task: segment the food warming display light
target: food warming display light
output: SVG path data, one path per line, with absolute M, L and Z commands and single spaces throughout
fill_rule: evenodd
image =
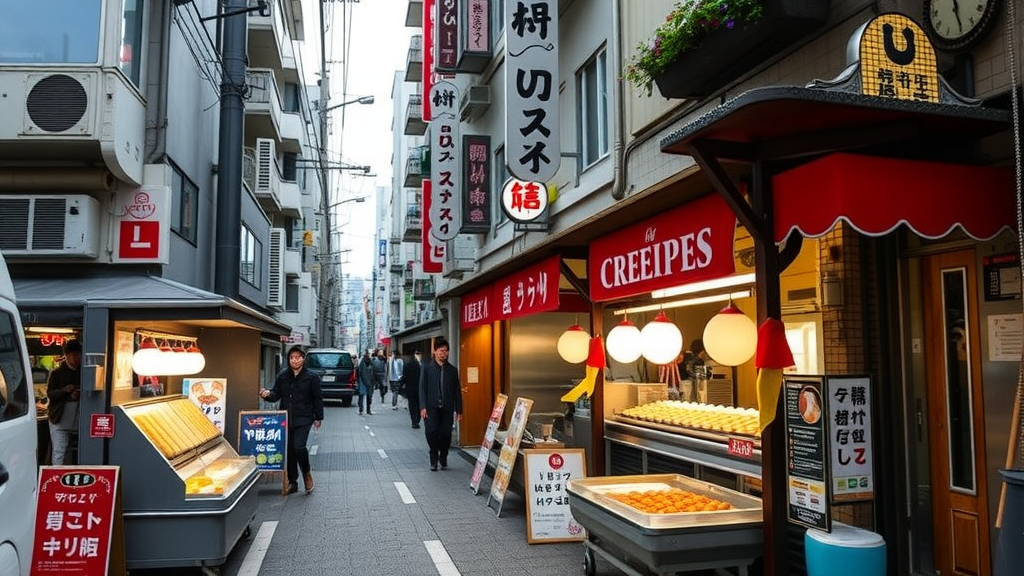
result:
M 667 317 L 663 310 L 658 315 L 644 327 L 640 334 L 641 349 L 644 357 L 651 362 L 658 365 L 664 365 L 673 362 L 678 356 L 682 350 L 683 340 L 682 334 L 678 327 Z
M 131 363 L 133 371 L 142 376 L 164 376 L 196 374 L 205 368 L 205 357 L 197 346 L 194 338 L 138 332 L 142 339 L 138 350 L 133 354 Z M 188 348 L 184 346 L 183 342 L 188 342 Z

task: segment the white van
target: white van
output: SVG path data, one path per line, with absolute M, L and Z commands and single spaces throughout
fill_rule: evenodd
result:
M 37 434 L 36 415 L 29 360 L 20 318 L 14 300 L 14 289 L 3 256 L 0 254 L 0 576 L 29 576 L 34 523 L 37 479 Z

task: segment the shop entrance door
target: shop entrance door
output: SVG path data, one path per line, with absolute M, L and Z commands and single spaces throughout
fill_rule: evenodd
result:
M 978 314 L 978 290 L 973 249 L 929 256 L 922 259 L 928 422 L 933 501 L 935 568 L 940 575 L 987 576 L 990 572 L 989 527 L 983 437 L 978 431 L 983 430 L 981 365 Z

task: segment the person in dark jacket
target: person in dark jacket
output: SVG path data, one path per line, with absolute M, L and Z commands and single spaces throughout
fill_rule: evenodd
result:
M 408 402 L 408 408 L 411 420 L 411 428 L 420 428 L 420 421 L 421 419 L 419 398 L 421 366 L 420 360 L 421 354 L 417 350 L 413 356 L 404 361 L 403 367 L 402 382 Z
M 82 345 L 76 338 L 67 341 L 64 347 L 64 358 L 62 364 L 50 373 L 47 384 L 48 414 L 52 451 L 51 461 L 53 465 L 64 465 L 67 451 L 72 439 L 79 432 L 74 426 L 77 420 L 70 410 L 79 411 L 78 403 L 80 394 Z M 67 415 L 63 414 L 66 410 L 70 411 Z
M 300 468 L 303 475 L 305 489 L 308 494 L 314 490 L 314 482 L 312 477 L 307 443 L 311 427 L 320 428 L 324 415 L 320 377 L 304 367 L 305 353 L 299 346 L 293 346 L 288 353 L 289 366 L 277 376 L 272 390 L 260 389 L 260 396 L 270 402 L 280 401 L 280 409 L 287 411 L 288 428 L 287 471 L 288 486 L 284 494 L 290 494 L 298 491 L 297 481 Z
M 386 374 L 387 368 L 387 364 L 385 360 L 383 350 L 378 350 L 371 358 L 373 369 L 375 388 L 380 391 L 381 403 L 383 405 L 388 388 Z
M 422 364 L 421 371 L 419 397 L 421 410 L 420 414 L 424 422 L 425 434 L 429 448 L 431 470 L 436 471 L 439 463 L 443 470 L 447 468 L 447 460 L 454 422 L 462 419 L 462 395 L 458 369 L 448 362 L 449 344 L 445 339 L 439 338 L 435 343 L 433 355 L 435 360 Z
M 356 367 L 356 374 L 359 414 L 363 415 L 364 399 L 367 414 L 372 415 L 371 408 L 375 386 L 374 372 L 369 352 L 365 352 L 362 358 Z

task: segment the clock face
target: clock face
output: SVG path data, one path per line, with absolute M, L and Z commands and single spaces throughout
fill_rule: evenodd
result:
M 1003 0 L 925 0 L 924 9 L 925 22 L 930 36 L 936 45 L 947 50 L 963 49 L 979 40 L 988 32 L 995 20 Z

